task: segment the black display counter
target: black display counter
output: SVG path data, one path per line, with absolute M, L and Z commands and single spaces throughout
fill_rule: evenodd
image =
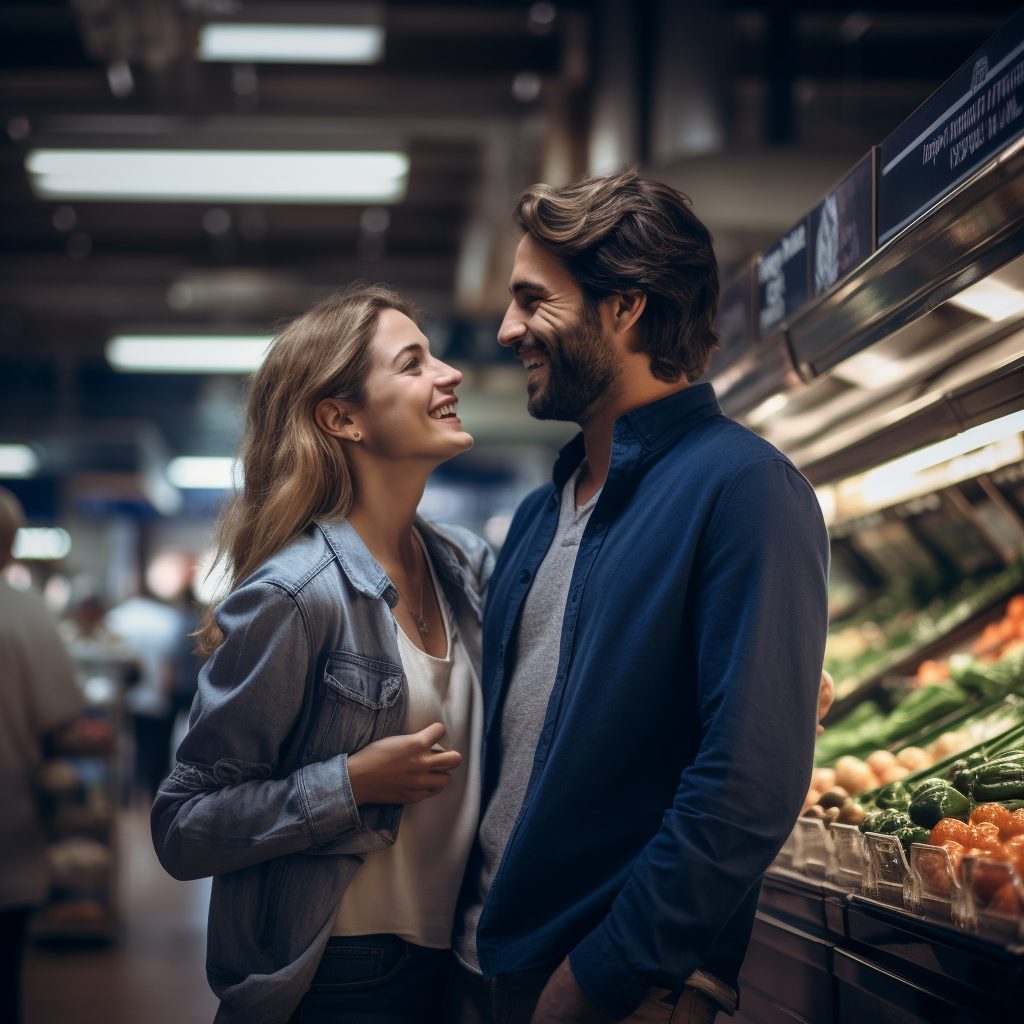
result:
M 862 896 L 774 867 L 765 877 L 750 946 L 740 977 L 740 1007 L 733 1019 L 738 1024 L 918 1024 L 990 1024 L 1024 1020 L 1024 945 L 1004 945 L 960 930 L 928 922 Z

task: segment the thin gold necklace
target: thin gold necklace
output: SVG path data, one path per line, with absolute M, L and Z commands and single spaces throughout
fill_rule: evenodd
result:
M 422 634 L 428 634 L 429 631 L 423 617 L 423 572 L 421 565 L 420 574 L 419 614 L 415 615 L 410 603 L 396 582 L 395 587 L 404 602 L 405 602 L 410 614 L 416 621 L 419 629 Z M 417 552 L 420 545 L 416 544 Z

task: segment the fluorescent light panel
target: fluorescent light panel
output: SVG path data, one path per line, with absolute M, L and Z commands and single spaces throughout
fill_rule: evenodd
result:
M 41 199 L 202 202 L 207 201 L 277 202 L 303 204 L 372 202 L 393 203 L 404 197 L 410 159 L 401 152 L 286 152 L 280 151 L 37 149 L 28 152 L 24 162 L 34 193 Z
M 232 457 L 213 457 L 181 456 L 173 459 L 168 463 L 167 476 L 172 484 L 181 489 L 233 489 L 241 484 L 241 471 Z
M 340 64 L 368 64 L 377 62 L 383 57 L 385 34 L 382 27 L 374 25 L 309 25 L 209 23 L 200 30 L 196 57 L 204 61 Z
M 110 339 L 106 347 L 107 360 L 114 369 L 125 372 L 180 373 L 250 373 L 259 368 L 273 339 L 265 337 L 183 336 L 144 336 L 122 335 Z
M 58 560 L 63 558 L 70 552 L 72 545 L 70 534 L 62 528 L 30 528 L 23 527 L 16 532 L 12 551 L 15 560 Z
M 0 478 L 25 478 L 33 476 L 39 467 L 39 460 L 34 450 L 26 444 L 0 444 Z
M 862 473 L 818 489 L 819 501 L 829 525 L 885 508 L 996 470 L 1024 459 L 1024 441 L 1021 436 L 1024 426 L 1024 410 L 993 420 Z
M 950 304 L 957 306 L 991 321 L 1000 321 L 1024 312 L 1024 293 L 994 278 L 988 278 L 977 282 L 948 300 Z

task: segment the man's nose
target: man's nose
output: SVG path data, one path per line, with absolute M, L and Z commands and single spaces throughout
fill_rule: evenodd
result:
M 500 345 L 504 347 L 510 347 L 526 335 L 527 329 L 520 312 L 514 301 L 507 311 L 498 332 L 497 339 Z

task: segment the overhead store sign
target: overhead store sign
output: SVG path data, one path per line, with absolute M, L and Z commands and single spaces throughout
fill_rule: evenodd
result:
M 882 143 L 878 192 L 878 243 L 888 240 L 1005 147 L 1024 134 L 1024 12 L 1023 8 L 920 108 Z
M 754 292 L 753 261 L 749 261 L 722 286 L 715 325 L 720 337 L 720 346 L 714 355 L 711 372 L 724 368 L 749 351 L 753 342 Z
M 865 156 L 825 197 L 809 214 L 810 290 L 813 297 L 823 294 L 840 279 L 870 256 L 874 249 L 874 151 Z
M 763 337 L 787 317 L 795 312 L 808 301 L 808 286 L 807 218 L 805 218 L 790 231 L 769 251 L 761 256 L 757 266 L 757 275 L 759 294 L 759 307 L 758 324 L 760 333 Z

